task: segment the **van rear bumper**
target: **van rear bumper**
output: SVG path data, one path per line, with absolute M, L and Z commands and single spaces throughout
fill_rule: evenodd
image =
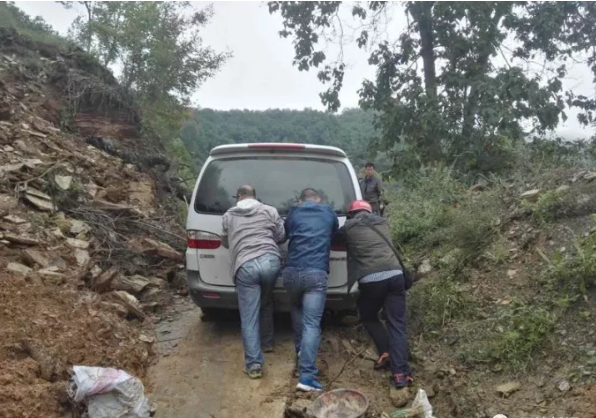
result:
M 211 285 L 204 282 L 197 271 L 187 270 L 187 279 L 191 298 L 196 305 L 201 308 L 214 308 L 236 310 L 238 309 L 237 288 L 233 286 L 223 286 Z M 356 308 L 356 301 L 359 293 L 357 286 L 348 294 L 347 289 L 347 285 L 341 287 L 329 289 L 327 293 L 326 309 L 336 312 L 347 310 L 351 310 Z M 275 311 L 280 312 L 290 312 L 290 307 L 289 296 L 284 289 L 276 288 L 274 291 L 274 299 Z

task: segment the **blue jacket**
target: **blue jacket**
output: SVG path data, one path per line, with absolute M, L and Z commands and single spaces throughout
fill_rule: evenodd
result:
M 307 201 L 298 206 L 293 208 L 288 215 L 285 222 L 286 235 L 289 240 L 288 253 L 286 267 L 303 268 L 311 268 L 329 272 L 329 262 L 332 236 L 340 228 L 337 216 L 330 205 Z

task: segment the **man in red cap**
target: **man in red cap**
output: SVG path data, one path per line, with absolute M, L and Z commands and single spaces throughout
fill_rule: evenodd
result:
M 347 219 L 334 238 L 337 243 L 347 243 L 348 280 L 349 288 L 358 280 L 360 293 L 358 307 L 361 321 L 374 341 L 380 357 L 375 365 L 375 370 L 391 370 L 393 384 L 398 388 L 406 387 L 413 381 L 411 371 L 408 364 L 408 351 L 406 317 L 406 291 L 411 285 L 405 274 L 397 253 L 391 242 L 389 226 L 385 219 L 375 214 L 369 203 L 359 199 L 350 205 Z M 382 307 L 387 318 L 387 330 L 380 321 L 379 314 Z

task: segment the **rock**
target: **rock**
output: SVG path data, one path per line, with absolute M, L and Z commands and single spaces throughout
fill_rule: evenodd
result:
M 130 315 L 136 317 L 142 321 L 145 319 L 145 315 L 137 299 L 132 295 L 127 292 L 123 291 L 113 291 L 112 294 L 116 302 L 121 304 L 126 307 Z
M 56 283 L 57 283 L 61 282 L 64 277 L 65 277 L 63 273 L 59 273 L 59 269 L 56 267 L 49 267 L 38 271 L 37 273 L 46 278 L 50 278 L 59 279 Z
M 510 278 L 512 278 L 516 276 L 517 274 L 517 270 L 508 270 L 507 272 L 507 276 Z
M 151 343 L 155 342 L 155 338 L 153 337 L 142 334 L 140 334 L 139 339 L 141 341 L 147 343 Z
M 35 206 L 38 210 L 52 212 L 56 209 L 55 208 L 53 203 L 51 197 L 37 190 L 33 189 L 28 189 L 24 197 L 29 202 Z
M 7 265 L 6 270 L 9 272 L 17 274 L 23 276 L 27 276 L 31 271 L 32 273 L 32 269 L 22 264 L 14 262 L 12 262 Z
M 37 245 L 41 242 L 33 238 L 21 236 L 19 236 L 7 233 L 4 233 L 3 239 L 12 243 L 31 246 Z
M 111 289 L 116 290 L 120 290 L 128 292 L 134 295 L 138 294 L 143 291 L 146 287 L 150 285 L 150 281 L 146 278 L 140 275 L 136 275 L 129 277 L 120 275 L 114 279 L 111 284 Z
M 67 238 L 67 245 L 68 245 L 73 248 L 81 249 L 85 249 L 89 248 L 89 242 L 77 239 L 69 238 Z
M 128 241 L 131 248 L 137 251 L 146 255 L 158 255 L 162 257 L 178 261 L 183 261 L 183 256 L 169 245 L 149 238 L 137 238 Z
M 410 398 L 410 394 L 408 388 L 397 389 L 392 387 L 390 390 L 390 395 L 391 401 L 394 407 L 399 408 L 405 406 L 408 402 Z
M 155 198 L 153 190 L 153 182 L 129 182 L 129 192 L 128 196 L 130 201 L 137 202 L 139 203 L 141 207 L 152 207 Z
M 496 387 L 496 391 L 506 398 L 510 396 L 513 393 L 521 389 L 521 384 L 518 382 L 507 382 L 509 383 L 502 384 Z
M 83 266 L 90 258 L 88 251 L 81 249 L 76 248 L 74 252 L 75 257 L 79 266 Z
M 570 189 L 570 186 L 568 185 L 560 185 L 556 190 L 556 192 L 561 193 L 566 191 Z
M 425 259 L 422 263 L 420 267 L 418 268 L 418 272 L 422 274 L 426 274 L 433 270 L 432 269 L 431 263 L 429 259 Z
M 100 302 L 100 306 L 104 309 L 108 311 L 116 313 L 119 316 L 123 318 L 127 316 L 128 314 L 128 309 L 121 304 L 117 303 L 105 302 L 101 301 L 103 302 Z
M 82 233 L 86 233 L 90 231 L 91 229 L 88 224 L 82 221 L 78 220 L 70 220 L 71 227 L 70 228 L 70 233 L 74 235 L 78 235 Z
M 538 198 L 542 190 L 538 189 L 534 189 L 525 192 L 520 195 L 520 198 L 528 201 L 535 202 Z
M 14 172 L 19 171 L 25 167 L 25 164 L 21 163 L 17 163 L 19 164 L 12 164 L 1 166 L 0 167 L 0 176 L 6 173 Z
M 285 417 L 290 418 L 310 418 L 314 416 L 311 409 L 312 403 L 309 399 L 297 398 L 286 408 L 285 413 Z
M 68 266 L 68 265 L 65 260 L 58 256 L 58 257 L 53 258 L 50 263 L 50 265 L 59 269 L 60 270 L 65 270 Z
M 91 182 L 85 186 L 85 188 L 87 192 L 91 197 L 95 197 L 97 193 L 98 189 L 98 187 L 95 183 Z
M 91 270 L 91 277 L 94 279 L 98 277 L 102 272 L 102 270 L 99 266 L 95 265 Z
M 53 178 L 55 179 L 56 183 L 61 189 L 65 191 L 68 190 L 71 186 L 73 178 L 72 176 L 65 176 L 57 175 Z
M 595 179 L 596 179 L 596 172 L 592 172 L 585 174 L 583 178 L 585 179 L 583 180 L 591 181 Z
M 568 392 L 571 388 L 570 384 L 567 380 L 563 380 L 559 382 L 557 386 L 558 388 L 561 392 Z
M 29 134 L 29 135 L 41 138 L 46 138 L 47 136 L 39 132 L 34 131 L 26 129 L 22 129 L 21 132 Z
M 455 376 L 457 373 L 455 369 L 454 368 L 450 368 L 452 369 L 449 369 L 449 373 L 451 376 Z
M 36 265 L 36 264 L 42 267 L 42 268 L 46 268 L 50 266 L 50 262 L 41 252 L 31 249 L 27 249 L 22 252 L 24 258 L 26 263 L 32 267 Z
M 14 215 L 9 215 L 3 217 L 4 220 L 13 224 L 19 225 L 23 224 L 27 222 L 26 220 L 18 217 Z
M 98 292 L 107 291 L 111 287 L 111 283 L 118 274 L 118 269 L 114 266 L 109 269 L 103 273 L 98 276 L 97 278 L 92 281 L 92 288 Z
M 58 356 L 47 348 L 43 346 L 40 342 L 29 339 L 21 342 L 22 347 L 24 352 L 28 354 L 31 358 L 38 362 L 40 366 L 40 377 L 49 382 L 55 381 L 60 374 L 64 371 L 64 367 Z

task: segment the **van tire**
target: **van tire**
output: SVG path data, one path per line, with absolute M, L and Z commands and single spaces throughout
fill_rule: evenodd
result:
M 217 317 L 217 314 L 220 310 L 216 308 L 200 308 L 202 313 L 201 317 L 201 321 L 206 322 L 210 322 L 214 321 Z

